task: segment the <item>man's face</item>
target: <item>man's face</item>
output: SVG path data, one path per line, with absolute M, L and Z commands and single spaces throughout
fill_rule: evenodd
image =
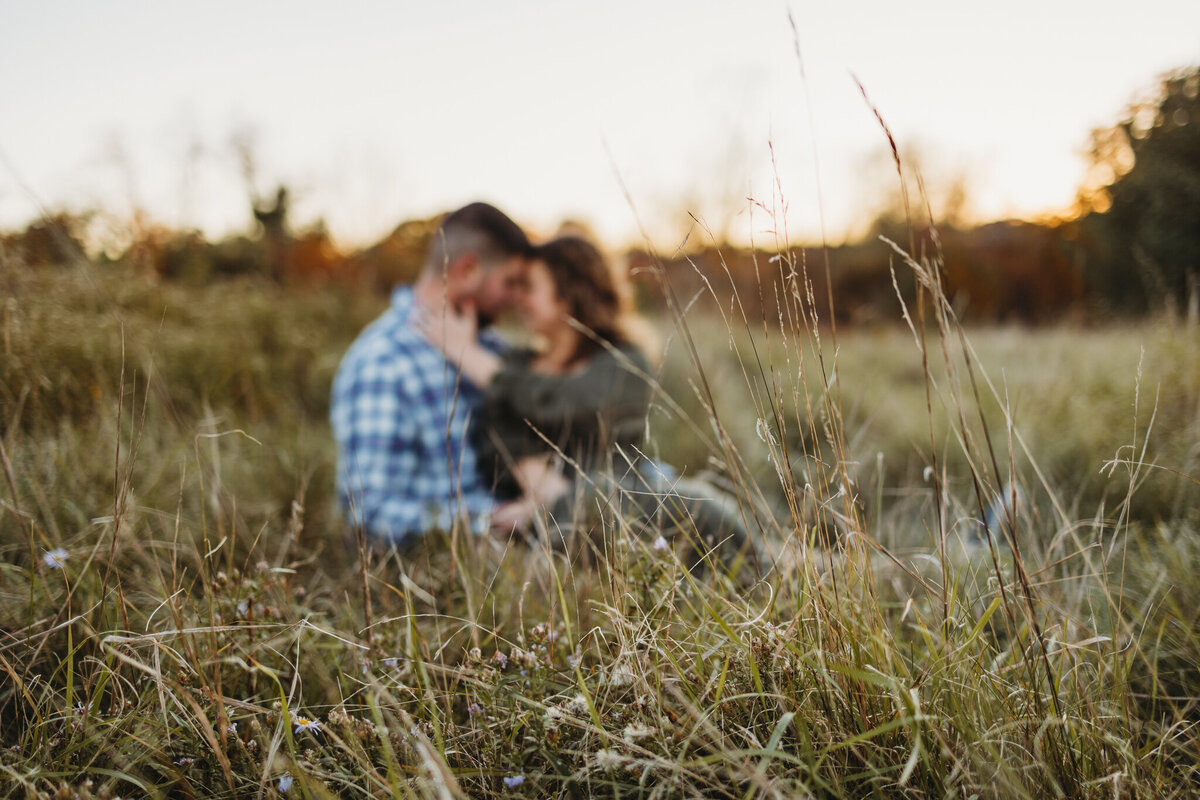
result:
M 481 267 L 477 285 L 470 294 L 475 304 L 481 327 L 487 326 L 515 303 L 518 292 L 524 283 L 527 266 L 526 261 L 520 257 L 510 257 L 487 267 Z

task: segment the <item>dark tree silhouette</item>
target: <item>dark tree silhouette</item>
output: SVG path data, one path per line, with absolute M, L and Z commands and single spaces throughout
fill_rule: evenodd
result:
M 1093 134 L 1093 158 L 1096 168 L 1110 178 L 1093 199 L 1093 211 L 1082 221 L 1089 257 L 1089 279 L 1101 300 L 1114 309 L 1140 313 L 1167 307 L 1179 311 L 1187 304 L 1194 315 L 1200 269 L 1200 66 L 1175 71 L 1161 79 L 1157 98 L 1131 106 L 1127 118 L 1112 128 Z

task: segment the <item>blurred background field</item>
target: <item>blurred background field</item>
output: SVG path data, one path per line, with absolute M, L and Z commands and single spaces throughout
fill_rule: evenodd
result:
M 134 481 L 144 501 L 165 512 L 193 493 L 180 490 L 178 469 L 192 472 L 185 480 L 198 482 L 223 450 L 220 479 L 243 495 L 242 515 L 264 506 L 248 523 L 252 528 L 286 511 L 301 484 L 310 495 L 309 512 L 335 527 L 331 496 L 333 447 L 328 425 L 329 386 L 340 357 L 358 332 L 386 306 L 386 295 L 343 287 L 284 288 L 269 279 L 249 277 L 188 287 L 129 270 L 79 263 L 67 269 L 5 269 L 3 389 L 4 434 L 18 466 L 30 459 L 40 467 L 16 472 L 39 480 L 21 491 L 44 496 L 47 523 L 62 532 L 82 529 L 109 504 L 117 441 L 128 452 L 139 441 L 135 470 L 158 475 L 152 482 Z M 1107 461 L 1135 456 L 1162 468 L 1144 475 L 1130 511 L 1145 523 L 1193 516 L 1197 503 L 1196 487 L 1175 473 L 1195 474 L 1200 453 L 1200 329 L 1185 321 L 1159 318 L 1104 326 L 984 326 L 966 331 L 978 366 L 991 382 L 982 385 L 982 411 L 992 437 L 1008 448 L 1008 414 L 1022 440 L 1012 442 L 1017 473 L 1028 475 L 1031 461 L 1073 517 L 1116 508 L 1127 488 L 1122 472 L 1102 472 Z M 920 352 L 911 332 L 901 324 L 851 327 L 823 333 L 824 367 L 842 403 L 851 473 L 868 495 L 881 491 L 884 510 L 928 496 L 931 438 Z M 687 317 L 718 412 L 756 482 L 778 501 L 779 481 L 763 438 L 762 424 L 800 453 L 807 433 L 806 395 L 821 396 L 821 367 L 809 333 L 788 341 L 776 325 L 725 322 L 709 303 L 696 303 Z M 721 466 L 711 438 L 695 433 L 712 429 L 691 359 L 668 319 L 658 318 L 666 353 L 658 380 L 677 408 L 658 402 L 650 415 L 651 446 L 660 457 L 692 474 Z M 933 445 L 951 482 L 963 481 L 967 469 L 953 440 L 954 398 L 940 353 L 933 353 Z M 784 395 L 782 422 L 753 407 L 768 386 Z M 70 510 L 49 500 L 70 494 Z

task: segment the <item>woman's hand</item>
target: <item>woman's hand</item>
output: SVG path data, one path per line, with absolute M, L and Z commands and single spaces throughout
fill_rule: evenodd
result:
M 447 360 L 459 367 L 461 374 L 478 387 L 485 388 L 502 366 L 499 357 L 481 346 L 478 340 L 478 316 L 473 304 L 468 303 L 458 311 L 447 305 L 442 312 L 435 312 L 418 306 L 410 319 L 414 329 L 433 346 L 443 353 Z
M 491 531 L 494 536 L 504 539 L 512 535 L 515 530 L 527 528 L 537 510 L 537 504 L 526 496 L 500 504 L 493 511 L 491 517 Z
M 554 461 L 550 456 L 527 456 L 519 460 L 513 465 L 512 472 L 525 494 L 536 506 L 549 506 L 570 489 L 570 481 L 560 474 Z
M 412 317 L 412 324 L 426 340 L 445 355 L 448 360 L 460 366 L 471 347 L 477 347 L 478 327 L 478 317 L 473 304 L 466 304 L 460 311 L 447 304 L 440 313 L 418 306 Z
M 520 459 L 513 467 L 512 472 L 524 490 L 524 494 L 519 498 L 498 505 L 491 515 L 491 533 L 503 538 L 511 535 L 514 530 L 528 528 L 537 512 L 553 503 L 570 489 L 571 483 L 557 471 L 550 457 L 531 456 Z

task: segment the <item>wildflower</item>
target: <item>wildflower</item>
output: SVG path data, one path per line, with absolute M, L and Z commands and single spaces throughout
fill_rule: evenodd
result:
M 478 702 L 472 702 L 467 708 L 469 715 L 474 716 L 482 713 L 483 709 Z
M 65 549 L 60 547 L 43 554 L 43 562 L 49 567 L 55 569 L 62 569 L 69 554 Z
M 237 735 L 238 732 L 237 727 L 237 722 L 231 722 L 226 728 L 226 733 L 232 735 Z
M 511 777 L 504 777 L 503 780 L 505 787 L 512 789 L 520 786 L 527 780 L 523 774 L 519 774 Z
M 308 732 L 319 733 L 321 729 L 321 725 L 317 720 L 304 716 L 297 716 L 294 723 L 295 733 Z
M 184 767 L 192 765 L 196 759 L 189 757 L 182 757 L 172 763 L 176 764 L 178 766 Z
M 510 658 L 522 667 L 522 675 L 528 669 L 533 668 L 537 666 L 537 656 L 531 652 L 523 650 L 518 647 L 514 647 Z
M 84 703 L 77 701 L 74 711 L 75 715 L 87 715 L 91 710 L 92 705 L 91 701 Z
M 398 666 L 399 662 L 398 658 L 394 657 L 389 657 L 382 660 L 385 666 L 390 668 L 394 668 Z
M 652 544 L 652 548 L 656 551 L 663 551 L 668 549 L 669 544 L 663 535 L 659 535 Z
M 492 662 L 497 665 L 500 669 L 504 669 L 508 661 L 508 657 L 503 653 L 497 650 L 491 658 Z
M 290 775 L 290 772 L 285 772 L 279 779 L 277 790 L 281 793 L 287 793 L 292 787 L 294 780 L 293 776 Z
M 573 669 L 577 667 L 581 662 L 581 656 L 573 653 L 568 655 L 567 658 L 568 665 Z

